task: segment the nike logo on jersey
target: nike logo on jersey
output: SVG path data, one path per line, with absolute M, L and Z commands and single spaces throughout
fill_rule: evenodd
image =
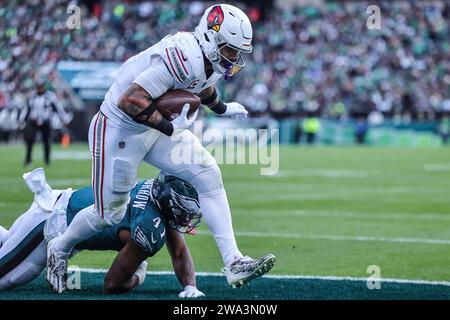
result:
M 181 55 L 182 59 L 184 62 L 188 60 L 187 59 L 184 55 L 183 51 L 181 49 L 180 52 L 181 50 Z

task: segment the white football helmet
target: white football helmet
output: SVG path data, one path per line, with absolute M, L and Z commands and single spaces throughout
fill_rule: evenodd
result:
M 224 4 L 218 4 L 207 8 L 201 19 L 199 24 L 195 29 L 195 36 L 199 43 L 207 59 L 210 61 L 215 72 L 222 74 L 227 78 L 239 72 L 245 65 L 241 53 L 252 53 L 252 27 L 249 19 L 245 13 L 235 6 Z

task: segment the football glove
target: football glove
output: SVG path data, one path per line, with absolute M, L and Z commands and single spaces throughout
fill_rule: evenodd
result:
M 180 129 L 186 129 L 190 127 L 194 122 L 196 119 L 198 112 L 198 108 L 195 112 L 189 119 L 188 117 L 188 113 L 190 108 L 189 104 L 186 103 L 183 107 L 181 114 L 178 117 L 171 121 L 174 131 Z
M 186 285 L 188 286 L 185 286 L 183 291 L 178 294 L 179 298 L 196 298 L 204 296 L 206 296 L 194 286 Z
M 233 118 L 237 119 L 240 118 L 246 118 L 248 114 L 248 112 L 243 105 L 240 104 L 236 102 L 232 102 L 228 103 L 224 103 L 227 107 L 225 111 L 221 116 Z

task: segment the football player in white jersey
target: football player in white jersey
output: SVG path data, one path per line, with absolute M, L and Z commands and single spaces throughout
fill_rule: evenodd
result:
M 237 102 L 225 103 L 218 98 L 214 85 L 217 80 L 234 76 L 244 67 L 243 54 L 252 52 L 252 29 L 250 21 L 243 11 L 231 5 L 221 4 L 208 7 L 194 33 L 182 32 L 167 36 L 153 46 L 127 60 L 119 70 L 117 78 L 106 95 L 99 112 L 92 120 L 89 130 L 89 144 L 92 156 L 92 185 L 95 197 L 95 204 L 79 212 L 65 232 L 48 243 L 47 278 L 56 293 L 66 290 L 64 279 L 67 268 L 67 260 L 74 246 L 107 226 L 119 223 L 124 216 L 130 191 L 135 184 L 138 169 L 142 161 L 154 166 L 164 172 L 174 175 L 191 183 L 198 192 L 204 218 L 217 243 L 225 265 L 223 269 L 229 284 L 233 287 L 240 286 L 270 270 L 276 261 L 272 253 L 256 259 L 243 255 L 238 249 L 234 235 L 230 210 L 219 167 L 210 153 L 204 149 L 195 135 L 187 129 L 195 122 L 197 112 L 188 118 L 189 105 L 184 105 L 182 114 L 170 122 L 163 118 L 153 105 L 153 100 L 170 90 L 181 89 L 197 94 L 203 103 L 220 116 L 239 118 L 248 116 L 245 108 Z M 170 158 L 176 145 L 178 149 L 181 145 L 186 154 L 195 155 L 204 160 L 190 163 L 177 163 Z

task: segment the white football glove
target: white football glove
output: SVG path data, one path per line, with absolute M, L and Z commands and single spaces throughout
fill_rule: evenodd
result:
M 138 277 L 139 281 L 138 285 L 142 285 L 145 279 L 147 270 L 147 265 L 148 265 L 147 261 L 144 260 L 139 266 L 135 273 L 133 274 L 136 275 Z
M 204 294 L 195 287 L 193 286 L 188 285 L 184 287 L 184 290 L 179 293 L 178 297 L 181 298 L 196 298 L 200 297 L 205 296 Z
M 248 112 L 243 105 L 240 104 L 236 102 L 232 102 L 224 104 L 227 106 L 226 111 L 222 114 L 220 116 L 228 117 L 237 119 L 240 118 L 246 118 L 248 114 Z
M 188 118 L 188 114 L 190 107 L 188 103 L 186 103 L 183 107 L 181 114 L 178 117 L 171 121 L 172 125 L 173 125 L 174 131 L 180 129 L 186 129 L 190 127 L 194 122 L 196 119 L 198 112 L 198 108 L 195 112 L 190 118 Z

